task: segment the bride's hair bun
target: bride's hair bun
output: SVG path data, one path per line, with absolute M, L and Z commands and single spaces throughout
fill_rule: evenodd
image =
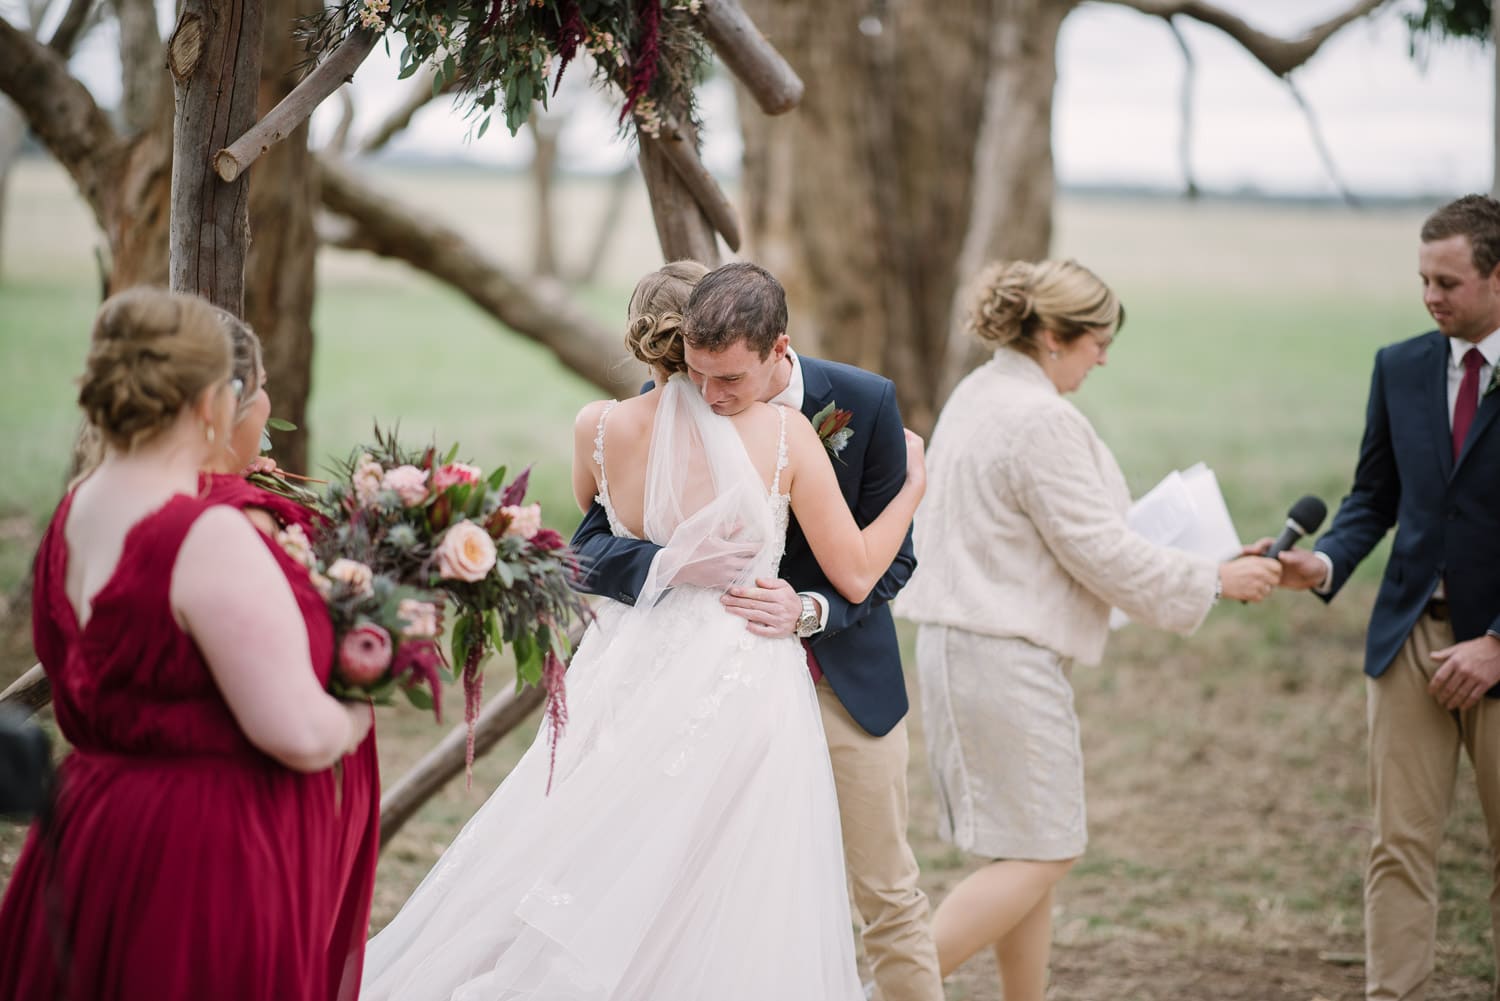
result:
M 230 377 L 232 353 L 228 331 L 215 308 L 201 298 L 140 286 L 115 295 L 100 305 L 93 327 L 90 350 L 79 385 L 78 401 L 87 419 L 109 446 L 126 451 L 162 432 L 209 387 Z
M 647 314 L 638 315 L 631 320 L 626 337 L 627 346 L 638 360 L 650 367 L 661 369 L 669 374 L 685 370 L 685 365 L 682 333 L 683 318 L 680 313 L 668 312 L 659 315 Z
M 648 366 L 671 374 L 685 370 L 683 339 L 683 313 L 693 288 L 710 269 L 697 261 L 682 260 L 672 262 L 642 278 L 636 287 L 629 304 L 629 323 L 625 339 L 626 346 L 637 359 Z

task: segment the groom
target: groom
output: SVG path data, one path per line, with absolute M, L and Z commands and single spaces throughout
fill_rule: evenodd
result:
M 910 533 L 895 561 L 862 604 L 847 603 L 823 574 L 795 520 L 790 526 L 780 580 L 759 580 L 754 588 L 734 588 L 722 599 L 729 610 L 748 619 L 750 631 L 766 636 L 797 635 L 803 639 L 821 708 L 837 790 L 846 859 L 855 905 L 864 924 L 863 943 L 883 1001 L 941 1001 L 943 994 L 926 898 L 918 886 L 918 866 L 906 840 L 908 743 L 904 719 L 908 706 L 895 629 L 888 604 L 915 569 Z M 848 435 L 825 437 L 844 498 L 861 527 L 873 520 L 904 483 L 906 447 L 892 382 L 848 365 L 799 356 L 789 348 L 784 290 L 772 275 L 752 263 L 731 263 L 708 273 L 697 285 L 687 306 L 685 352 L 689 375 L 717 414 L 733 415 L 757 400 L 795 407 L 810 418 L 829 407 L 846 414 Z M 602 508 L 593 504 L 572 541 L 588 570 L 584 590 L 633 604 L 658 549 L 651 543 L 612 537 Z

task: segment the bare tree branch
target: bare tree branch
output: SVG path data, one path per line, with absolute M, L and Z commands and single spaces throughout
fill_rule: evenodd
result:
M 682 184 L 691 195 L 703 213 L 731 250 L 738 251 L 741 241 L 741 231 L 738 215 L 732 203 L 700 160 L 696 147 L 696 137 L 686 128 L 678 124 L 667 115 L 663 115 L 659 136 L 653 136 L 638 128 L 638 139 L 643 152 L 654 151 L 674 169 Z
M 1188 198 L 1197 198 L 1199 191 L 1194 175 L 1192 161 L 1192 143 L 1194 127 L 1193 100 L 1196 66 L 1193 54 L 1184 36 L 1173 19 L 1168 18 L 1166 22 L 1179 46 L 1184 62 L 1180 104 L 1181 126 L 1179 141 L 1179 158 L 1185 185 L 1185 192 Z
M 121 105 L 126 123 L 132 131 L 144 131 L 158 120 L 159 101 L 167 100 L 167 77 L 163 70 L 162 44 L 153 0 L 112 0 L 119 25 L 123 91 Z
M 1287 39 L 1272 35 L 1254 27 L 1238 16 L 1203 0 L 1098 0 L 1098 2 L 1111 3 L 1163 18 L 1185 16 L 1216 27 L 1235 40 L 1277 77 L 1284 77 L 1308 61 L 1333 34 L 1349 23 L 1373 12 L 1389 0 L 1357 0 L 1347 9 L 1310 28 L 1299 37 Z
M 74 47 L 88 25 L 95 0 L 72 0 L 48 43 L 49 48 L 66 58 L 72 55 Z
M 789 111 L 800 102 L 804 89 L 803 82 L 790 65 L 760 32 L 736 0 L 704 0 L 697 20 L 703 34 L 725 65 L 741 81 L 763 112 L 772 116 Z
M 1307 123 L 1315 148 L 1324 167 L 1346 204 L 1353 208 L 1358 208 L 1360 204 L 1358 199 L 1344 181 L 1336 165 L 1331 152 L 1326 143 L 1319 123 L 1312 108 L 1293 80 L 1288 77 L 1285 81 L 1289 91 L 1301 110 Z
M 321 102 L 349 80 L 380 38 L 379 33 L 360 28 L 348 37 L 263 118 L 242 135 L 214 156 L 214 169 L 224 181 L 233 181 L 273 145 L 285 138 L 305 121 Z
M 324 149 L 327 153 L 342 154 L 347 148 L 350 134 L 355 116 L 355 105 L 349 89 L 342 89 L 338 92 L 340 103 L 341 113 L 339 122 Z
M 124 143 L 86 88 L 69 73 L 65 58 L 0 18 L 0 90 L 15 103 L 40 141 L 69 172 L 102 228 L 107 228 L 106 205 L 109 190 L 108 179 L 114 163 L 124 152 Z
M 625 357 L 621 333 L 602 326 L 574 302 L 560 282 L 513 274 L 489 258 L 462 235 L 395 204 L 386 192 L 373 189 L 344 167 L 321 157 L 316 161 L 324 207 L 349 219 L 355 228 L 341 245 L 404 261 L 463 292 L 481 308 L 518 333 L 552 350 L 563 364 L 614 397 L 632 395 L 638 390 L 640 371 L 633 365 L 620 364 Z

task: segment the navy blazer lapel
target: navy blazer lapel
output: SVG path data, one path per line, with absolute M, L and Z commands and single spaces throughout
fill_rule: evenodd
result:
M 830 402 L 833 394 L 832 385 L 822 361 L 798 354 L 798 358 L 801 363 L 803 379 L 803 397 L 802 412 L 810 419 L 820 410 Z
M 1421 374 L 1427 396 L 1425 408 L 1435 442 L 1441 470 L 1445 480 L 1451 478 L 1454 468 L 1451 417 L 1447 404 L 1448 367 L 1450 360 L 1450 350 L 1446 336 L 1440 335 L 1434 339 L 1435 352 Z

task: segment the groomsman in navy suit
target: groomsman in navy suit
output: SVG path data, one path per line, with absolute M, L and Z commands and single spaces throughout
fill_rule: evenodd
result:
M 729 591 L 723 602 L 761 635 L 802 637 L 820 704 L 837 788 L 846 859 L 855 905 L 864 924 L 863 943 L 883 1001 L 943 1001 L 941 978 L 931 934 L 928 900 L 918 886 L 918 866 L 906 839 L 908 739 L 904 720 L 908 706 L 895 629 L 888 603 L 905 584 L 915 566 L 910 533 L 897 558 L 863 604 L 845 602 L 820 570 L 799 527 L 792 521 L 779 580 L 757 580 L 757 587 Z M 904 483 L 906 446 L 892 382 L 851 366 L 796 355 L 789 347 L 785 293 L 773 275 L 750 263 L 732 263 L 709 273 L 698 283 L 688 305 L 685 348 L 689 374 L 715 412 L 730 416 L 757 400 L 789 405 L 811 418 L 828 409 L 846 422 L 845 433 L 826 439 L 845 500 L 861 527 L 873 520 Z M 572 540 L 588 570 L 584 590 L 633 604 L 658 548 L 649 542 L 614 538 L 600 505 L 594 504 Z
M 1354 484 L 1330 528 L 1311 552 L 1283 552 L 1283 586 L 1309 588 L 1329 601 L 1393 525 L 1397 531 L 1367 632 L 1365 663 L 1374 834 L 1365 875 L 1367 999 L 1417 1001 L 1429 996 L 1438 905 L 1436 856 L 1453 795 L 1460 747 L 1472 761 L 1492 855 L 1491 927 L 1500 959 L 1500 584 L 1500 394 L 1495 373 L 1500 353 L 1500 201 L 1473 194 L 1441 207 L 1422 225 L 1419 263 L 1423 300 L 1438 329 L 1378 351 Z

